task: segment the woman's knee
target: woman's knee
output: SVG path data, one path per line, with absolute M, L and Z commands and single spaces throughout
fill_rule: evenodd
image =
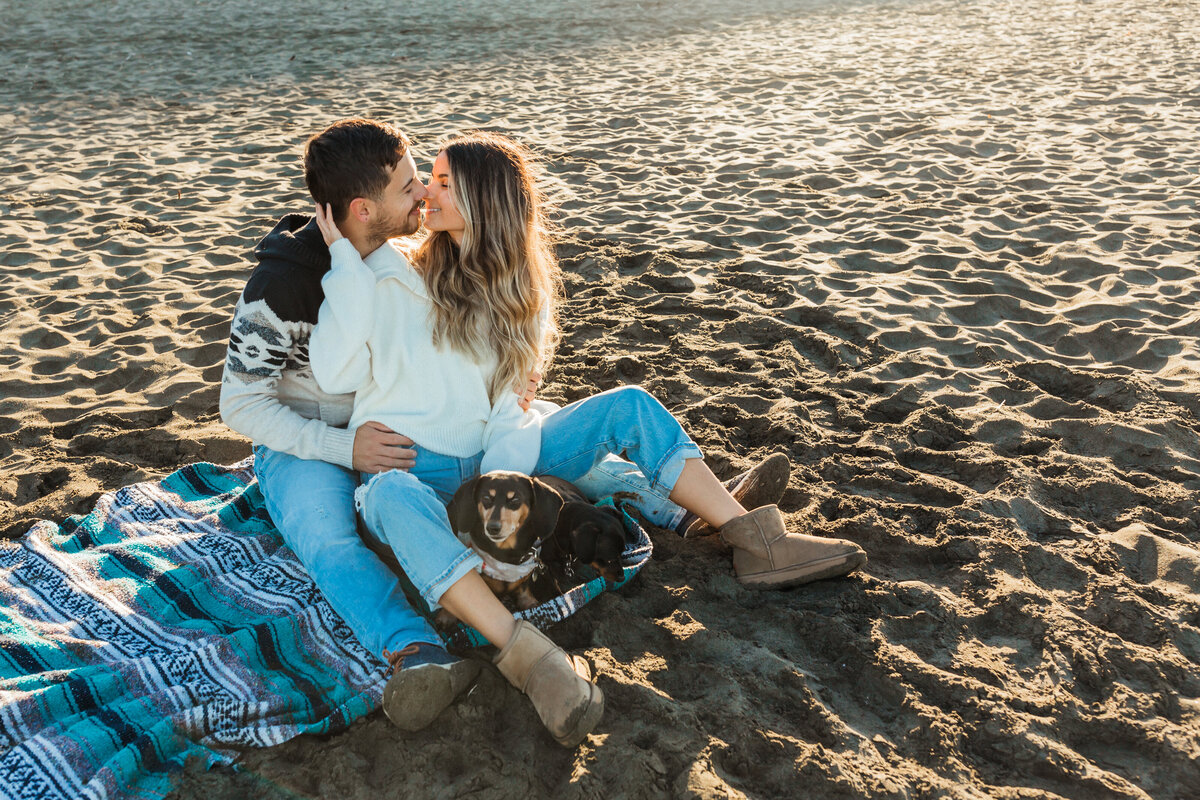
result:
M 403 494 L 420 490 L 427 487 L 417 478 L 407 471 L 395 469 L 373 475 L 364 485 L 369 493 Z
M 437 501 L 436 492 L 431 488 L 409 473 L 401 470 L 393 470 L 372 476 L 356 493 L 356 506 L 366 517 L 375 512 L 388 513 L 382 509 L 393 508 L 415 508 Z
M 620 410 L 621 415 L 639 418 L 646 417 L 671 417 L 670 413 L 661 402 L 641 386 L 635 385 L 630 385 L 611 390 L 615 394 L 614 403 Z

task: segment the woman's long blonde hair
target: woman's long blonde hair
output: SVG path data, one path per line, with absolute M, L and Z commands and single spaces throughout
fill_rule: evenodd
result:
M 451 194 L 466 226 L 460 247 L 446 231 L 433 232 L 420 244 L 414 259 L 422 274 L 433 304 L 434 344 L 445 343 L 478 359 L 492 352 L 498 363 L 487 391 L 493 404 L 502 392 L 522 392 L 532 369 L 546 370 L 559 336 L 555 314 L 561 289 L 561 274 L 554 252 L 541 194 L 536 185 L 531 156 L 525 148 L 504 136 L 487 132 L 470 132 L 450 139 L 443 146 L 451 173 Z M 544 331 L 540 323 L 541 313 L 548 314 L 549 324 Z

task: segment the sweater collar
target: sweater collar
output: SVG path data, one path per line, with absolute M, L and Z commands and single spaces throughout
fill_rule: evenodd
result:
M 396 244 L 389 240 L 365 257 L 364 262 L 376 276 L 377 280 L 392 279 L 398 281 L 419 296 L 428 298 L 427 288 L 423 279 Z

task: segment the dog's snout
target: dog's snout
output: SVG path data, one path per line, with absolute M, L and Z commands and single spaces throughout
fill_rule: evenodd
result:
M 485 528 L 487 533 L 494 536 L 500 533 L 502 527 L 500 521 L 496 520 L 490 520 L 486 523 Z

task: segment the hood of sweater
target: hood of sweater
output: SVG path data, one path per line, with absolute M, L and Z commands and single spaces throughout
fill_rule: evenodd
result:
M 258 243 L 253 253 L 260 262 L 279 261 L 311 269 L 323 273 L 330 268 L 331 256 L 313 216 L 302 214 L 288 214 L 281 218 L 274 228 Z

